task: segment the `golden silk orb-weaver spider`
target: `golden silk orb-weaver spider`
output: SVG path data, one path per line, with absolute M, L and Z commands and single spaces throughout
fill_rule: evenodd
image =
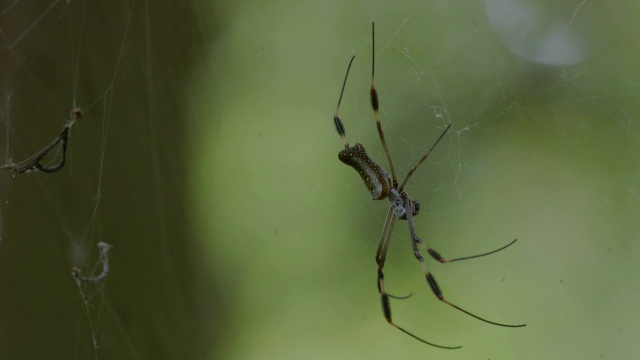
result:
M 388 323 L 408 335 L 426 344 L 445 349 L 458 349 L 462 346 L 444 346 L 433 343 L 415 335 L 396 324 L 392 318 L 389 298 L 403 299 L 409 296 L 397 297 L 386 292 L 383 270 L 393 228 L 396 220 L 407 220 L 414 255 L 421 265 L 427 282 L 438 299 L 448 305 L 477 319 L 490 324 L 506 327 L 523 327 L 527 324 L 513 325 L 503 324 L 485 319 L 459 307 L 445 299 L 441 290 L 435 279 L 428 269 L 420 251 L 420 247 L 440 263 L 447 263 L 486 256 L 502 250 L 514 244 L 517 239 L 498 249 L 481 254 L 451 259 L 446 259 L 433 249 L 427 246 L 417 235 L 414 228 L 413 217 L 419 214 L 420 204 L 409 196 L 404 189 L 412 175 L 426 159 L 450 128 L 450 123 L 431 147 L 408 172 L 400 186 L 398 183 L 392 160 L 386 143 L 381 125 L 379 113 L 379 103 L 377 91 L 374 85 L 375 77 L 375 28 L 372 22 L 372 79 L 370 91 L 370 98 L 375 117 L 378 133 L 390 167 L 391 176 L 379 165 L 368 156 L 363 145 L 358 143 L 351 147 L 347 140 L 344 126 L 338 115 L 342 98 L 351 66 L 355 57 L 354 55 L 349 63 L 334 116 L 334 123 L 338 134 L 342 137 L 345 147 L 338 155 L 339 159 L 344 163 L 352 167 L 358 172 L 374 200 L 380 200 L 387 199 L 390 204 L 377 249 L 376 256 L 376 262 L 378 266 L 377 285 L 381 300 L 384 315 Z

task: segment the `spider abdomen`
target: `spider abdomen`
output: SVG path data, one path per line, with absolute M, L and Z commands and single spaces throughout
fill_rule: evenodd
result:
M 387 197 L 390 187 L 390 179 L 388 173 L 368 156 L 363 145 L 358 143 L 355 146 L 344 149 L 338 155 L 339 159 L 344 163 L 354 168 L 359 173 L 371 195 L 374 200 L 381 200 Z

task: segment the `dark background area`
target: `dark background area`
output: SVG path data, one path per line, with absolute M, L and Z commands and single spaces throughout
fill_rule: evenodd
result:
M 204 44 L 212 39 L 195 28 L 194 10 L 189 3 L 131 1 L 100 3 L 90 1 L 20 2 L 0 4 L 2 37 L 3 134 L 0 144 L 4 157 L 22 160 L 52 140 L 65 123 L 70 110 L 77 105 L 84 110 L 84 116 L 71 128 L 66 166 L 56 174 L 1 174 L 0 321 L 0 347 L 4 358 L 78 358 L 159 359 L 194 358 L 216 345 L 213 321 L 218 325 L 225 319 L 215 296 L 210 296 L 215 286 L 200 269 L 186 198 L 188 126 L 184 91 L 192 77 L 191 68 L 203 58 Z M 113 245 L 110 261 L 111 271 L 106 282 L 81 286 L 89 300 L 86 309 L 70 272 L 72 266 L 80 266 L 85 273 L 102 269 L 97 264 L 99 240 Z M 99 348 L 94 349 L 93 335 Z M 53 151 L 50 161 L 57 161 Z

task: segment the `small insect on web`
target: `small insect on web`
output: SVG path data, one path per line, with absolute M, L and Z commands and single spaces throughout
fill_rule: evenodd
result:
M 11 159 L 8 160 L 7 164 L 0 166 L 0 170 L 12 170 L 17 173 L 26 173 L 38 171 L 46 173 L 53 173 L 59 171 L 64 165 L 66 160 L 67 140 L 68 142 L 69 131 L 75 122 L 77 120 L 82 118 L 82 110 L 79 108 L 75 108 L 70 113 L 70 118 L 66 124 L 63 127 L 59 135 L 54 138 L 54 140 L 35 154 L 23 161 L 18 163 L 13 163 Z M 60 161 L 56 164 L 50 166 L 42 164 L 43 159 L 60 143 L 62 154 Z
M 420 252 L 420 247 L 426 251 L 431 257 L 442 263 L 447 263 L 486 256 L 502 250 L 514 244 L 517 239 L 498 249 L 481 254 L 451 259 L 445 259 L 437 252 L 426 245 L 417 235 L 414 228 L 413 217 L 419 214 L 420 204 L 409 196 L 404 189 L 412 175 L 426 159 L 451 127 L 450 123 L 431 147 L 408 172 L 400 186 L 399 186 L 390 154 L 386 144 L 380 121 L 378 95 L 374 85 L 375 75 L 375 28 L 372 22 L 372 80 L 370 92 L 370 98 L 375 117 L 378 133 L 389 164 L 391 176 L 368 156 L 363 145 L 357 142 L 352 148 L 347 140 L 344 126 L 338 114 L 349 72 L 355 56 L 352 57 L 349 63 L 334 116 L 334 124 L 338 133 L 342 137 L 345 147 L 338 155 L 339 159 L 344 163 L 354 168 L 360 175 L 374 200 L 380 200 L 387 199 L 390 204 L 377 249 L 376 260 L 378 266 L 377 285 L 381 300 L 384 315 L 388 323 L 408 335 L 426 344 L 445 349 L 458 349 L 462 346 L 442 346 L 425 340 L 397 325 L 392 319 L 390 303 L 389 298 L 403 299 L 386 293 L 383 270 L 393 228 L 396 220 L 407 220 L 411 238 L 414 255 L 421 265 L 427 282 L 438 299 L 448 305 L 466 314 L 489 324 L 506 327 L 523 327 L 527 324 L 513 325 L 499 323 L 482 318 L 446 300 L 433 275 L 429 272 L 423 257 Z
M 99 260 L 102 264 L 102 271 L 100 274 L 93 276 L 84 276 L 80 268 L 73 267 L 71 271 L 72 276 L 76 281 L 78 285 L 84 282 L 97 283 L 103 281 L 108 276 L 109 272 L 109 253 L 112 248 L 110 244 L 101 241 L 97 244 L 99 251 Z
M 109 274 L 110 267 L 109 264 L 109 253 L 113 247 L 106 242 L 100 241 L 97 245 L 99 252 L 99 257 L 98 262 L 102 264 L 102 271 L 97 275 L 84 276 L 80 268 L 74 266 L 71 270 L 71 274 L 74 279 L 79 290 L 87 320 L 89 323 L 93 348 L 96 353 L 96 359 L 97 357 L 97 352 L 99 347 L 98 342 L 98 337 L 90 311 L 90 302 L 93 296 L 93 295 L 88 296 L 83 289 L 83 283 L 93 283 L 95 284 L 103 282 Z

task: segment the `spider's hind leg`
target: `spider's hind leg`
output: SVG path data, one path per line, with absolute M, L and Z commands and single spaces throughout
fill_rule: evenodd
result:
M 473 258 L 491 254 L 501 250 L 509 246 L 515 242 L 515 240 L 509 244 L 501 248 L 488 253 L 467 257 L 450 260 L 445 260 L 436 252 L 428 248 L 416 234 L 413 223 L 413 213 L 407 210 L 407 219 L 412 240 L 412 245 L 415 257 L 419 260 L 424 272 L 426 280 L 433 292 L 439 300 L 460 311 L 466 313 L 466 314 L 484 322 L 499 326 L 508 327 L 523 327 L 527 324 L 512 325 L 494 322 L 478 316 L 452 303 L 445 299 L 442 292 L 433 276 L 429 271 L 418 247 L 419 244 L 426 248 L 430 255 L 443 263 L 448 262 Z M 411 203 L 409 196 L 405 195 L 405 205 L 407 209 L 410 209 Z

